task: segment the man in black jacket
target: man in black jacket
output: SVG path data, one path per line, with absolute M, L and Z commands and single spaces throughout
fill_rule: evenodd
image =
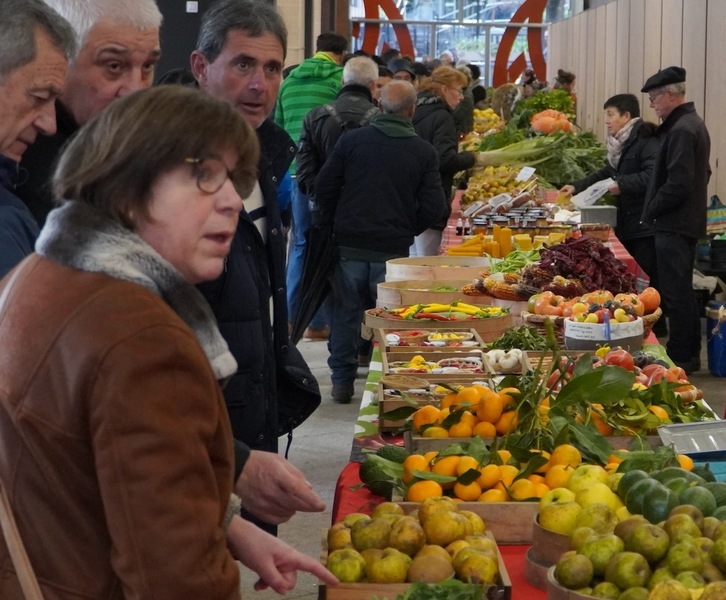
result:
M 322 217 L 332 221 L 334 234 L 340 245 L 339 259 L 334 269 L 332 284 L 332 309 L 329 365 L 332 371 L 333 399 L 339 403 L 350 403 L 358 362 L 358 340 L 363 311 L 375 305 L 378 284 L 385 279 L 385 264 L 388 259 L 408 256 L 408 250 L 415 236 L 437 222 L 449 208 L 442 189 L 436 152 L 430 144 L 417 136 L 411 122 L 415 109 L 416 91 L 410 83 L 395 80 L 382 89 L 381 112 L 372 119 L 370 125 L 346 133 L 339 140 L 315 181 L 315 202 Z
M 321 401 L 318 384 L 298 350 L 289 340 L 285 280 L 285 243 L 277 199 L 277 187 L 294 157 L 295 147 L 289 136 L 269 119 L 277 97 L 286 50 L 287 31 L 281 17 L 270 4 L 261 0 L 219 0 L 212 5 L 203 16 L 196 49 L 191 56 L 192 71 L 201 89 L 232 104 L 257 132 L 261 150 L 258 184 L 245 203 L 223 274 L 218 280 L 199 286 L 215 313 L 220 330 L 239 366 L 239 370 L 227 383 L 224 393 L 235 439 L 250 447 L 237 444 L 238 466 L 245 465 L 236 487 L 251 512 L 273 524 L 285 521 L 297 510 L 324 510 L 324 505 L 305 482 L 299 471 L 285 462 L 288 478 L 279 478 L 278 461 L 278 436 L 286 434 L 291 440 L 293 429 L 312 413 Z M 245 462 L 249 449 L 266 451 L 254 453 L 256 464 L 250 469 Z M 269 478 L 267 487 L 257 485 L 265 475 Z M 269 509 L 277 497 L 277 513 Z M 260 455 L 267 457 L 267 466 L 260 462 Z M 249 486 L 245 485 L 248 476 L 252 481 Z
M 670 335 L 666 349 L 670 358 L 688 374 L 700 368 L 701 331 L 699 315 L 692 287 L 692 277 L 697 240 L 706 234 L 706 215 L 707 187 L 711 172 L 709 164 L 710 136 L 703 121 L 696 113 L 694 103 L 685 101 L 685 69 L 673 66 L 660 71 L 647 80 L 641 91 L 648 94 L 651 106 L 662 121 L 656 133 L 661 145 L 647 192 L 641 220 L 655 229 L 656 262 L 660 292 L 668 320 Z

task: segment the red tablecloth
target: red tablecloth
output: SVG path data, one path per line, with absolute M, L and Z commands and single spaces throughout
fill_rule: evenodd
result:
M 383 497 L 371 493 L 364 486 L 355 490 L 351 489 L 361 484 L 359 473 L 360 464 L 351 462 L 344 468 L 339 477 L 336 487 L 331 523 L 336 523 L 349 514 L 355 512 L 370 513 L 375 506 L 384 501 Z M 512 584 L 512 600 L 546 600 L 546 592 L 530 585 L 525 579 L 525 553 L 530 546 L 526 545 L 506 546 L 500 544 L 499 548 Z

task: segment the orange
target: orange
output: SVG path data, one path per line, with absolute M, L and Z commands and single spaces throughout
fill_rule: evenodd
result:
M 488 489 L 479 497 L 478 501 L 483 502 L 505 502 L 509 500 L 509 496 L 506 492 L 496 489 Z
M 503 400 L 505 407 L 514 407 L 520 394 L 520 390 L 516 388 L 512 387 L 507 387 L 509 388 L 504 388 L 498 391 L 499 397 Z
M 504 401 L 496 394 L 492 393 L 492 395 L 484 398 L 478 405 L 476 408 L 476 413 L 479 421 L 491 423 L 496 423 L 503 413 L 504 407 Z
M 469 424 L 464 422 L 460 422 L 451 426 L 448 430 L 448 434 L 450 438 L 468 438 L 472 437 L 473 433 L 473 427 Z
M 620 464 L 624 460 L 623 458 L 618 456 L 614 453 L 608 457 L 607 463 L 613 463 Z M 618 450 L 619 453 L 626 452 L 628 451 L 626 450 Z
M 416 470 L 419 471 L 430 471 L 429 461 L 421 454 L 411 454 L 403 461 L 403 475 L 402 479 L 405 484 L 409 484 L 413 481 L 414 477 L 411 473 Z
M 540 454 L 548 460 L 541 466 L 536 469 L 535 473 L 545 473 L 550 468 L 551 464 L 551 457 L 549 452 L 543 450 L 537 449 L 532 449 L 531 452 Z
M 535 497 L 536 493 L 536 485 L 527 479 L 519 479 L 514 481 L 510 487 L 510 492 L 513 500 L 519 501 Z
M 547 483 L 535 483 L 535 497 L 540 498 L 542 498 L 546 493 L 550 491 L 550 488 L 545 484 Z
M 491 488 L 501 480 L 501 470 L 499 465 L 498 465 L 492 463 L 480 468 L 481 475 L 477 480 L 477 482 L 483 490 Z
M 677 454 L 676 457 L 678 461 L 680 467 L 685 470 L 690 471 L 694 468 L 694 461 L 689 456 L 681 454 Z
M 552 465 L 545 475 L 545 484 L 551 489 L 567 487 L 567 483 L 574 470 L 574 468 L 564 465 L 559 464 L 557 465 Z
M 497 450 L 497 455 L 498 454 L 503 464 L 507 464 L 508 462 L 511 458 L 511 452 L 505 449 L 499 449 L 501 450 Z
M 460 405 L 467 405 L 474 406 L 480 402 L 480 395 L 478 390 L 472 387 L 463 387 L 458 391 L 456 403 Z
M 496 428 L 493 423 L 490 423 L 485 421 L 481 421 L 475 425 L 472 432 L 473 436 L 478 436 L 485 439 L 492 438 L 496 437 Z
M 421 433 L 422 437 L 427 438 L 449 438 L 448 430 L 438 426 L 433 426 L 428 428 Z
M 512 465 L 502 465 L 500 468 L 500 482 L 504 483 L 508 488 L 512 483 L 519 472 L 519 470 L 516 466 Z
M 439 406 L 443 409 L 449 408 L 456 403 L 458 394 L 455 392 L 450 392 L 442 399 Z
M 424 454 L 424 458 L 426 459 L 430 471 L 430 467 L 433 460 L 438 457 L 438 451 L 430 451 L 425 453 Z
M 482 490 L 478 483 L 475 481 L 467 485 L 456 483 L 453 489 L 455 496 L 463 501 L 477 501 L 482 494 Z
M 424 425 L 437 423 L 436 422 L 440 412 L 439 408 L 432 405 L 426 405 L 417 410 L 413 415 L 413 426 L 419 433 Z
M 615 473 L 619 467 L 619 463 L 614 463 L 610 462 L 604 465 L 604 469 L 610 474 Z
M 550 465 L 564 465 L 574 468 L 578 466 L 582 463 L 582 456 L 578 448 L 570 444 L 563 444 L 554 448 L 554 449 L 550 458 Z
M 460 421 L 461 423 L 465 423 L 471 426 L 472 428 L 479 422 L 477 418 L 473 413 L 468 410 L 464 410 L 461 414 Z
M 501 481 L 495 485 L 492 489 L 497 490 L 502 492 L 507 495 L 506 496 L 508 501 L 512 499 L 508 492 L 504 484 Z
M 493 391 L 489 388 L 483 385 L 479 384 L 477 384 L 470 386 L 474 389 L 476 389 L 479 394 L 480 400 L 483 400 L 488 393 L 492 392 Z
M 477 460 L 471 456 L 461 456 L 459 462 L 457 466 L 456 474 L 460 476 L 461 475 L 471 469 L 479 470 L 479 464 Z
M 442 486 L 437 482 L 429 480 L 420 480 L 411 485 L 408 489 L 406 495 L 406 500 L 413 502 L 421 502 L 425 499 L 430 497 L 443 496 L 443 491 Z
M 516 411 L 507 411 L 502 414 L 495 424 L 496 430 L 498 434 L 503 436 L 514 431 L 518 424 L 518 417 Z
M 440 458 L 433 463 L 431 470 L 431 472 L 442 475 L 453 476 L 457 476 L 457 469 L 462 457 L 459 455 L 451 455 Z
M 666 410 L 662 407 L 658 405 L 651 405 L 647 408 L 656 416 L 662 420 L 670 420 L 670 416 Z
M 592 410 L 590 412 L 591 419 L 597 430 L 600 434 L 607 437 L 612 435 L 615 429 L 607 423 L 602 419 L 599 414 Z M 598 404 L 594 404 L 595 407 L 602 409 L 602 406 Z
M 445 419 L 449 417 L 450 413 L 450 408 L 442 408 L 437 419 L 436 423 L 440 425 L 441 424 L 442 424 Z
M 527 479 L 532 482 L 536 484 L 541 483 L 545 483 L 545 477 L 542 475 L 535 473 L 528 475 Z

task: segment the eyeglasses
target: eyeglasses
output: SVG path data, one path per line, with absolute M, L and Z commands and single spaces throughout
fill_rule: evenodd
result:
M 207 158 L 185 158 L 184 162 L 193 166 L 192 167 L 198 189 L 203 192 L 209 194 L 213 194 L 217 192 L 221 189 L 228 179 L 232 182 L 240 196 L 244 198 L 248 197 L 255 182 L 248 177 L 243 177 L 241 172 L 230 171 L 222 160 L 212 157 Z
M 668 92 L 668 90 L 661 90 L 652 94 L 649 94 L 648 98 L 650 103 L 653 103 L 655 99 L 659 96 L 664 94 Z

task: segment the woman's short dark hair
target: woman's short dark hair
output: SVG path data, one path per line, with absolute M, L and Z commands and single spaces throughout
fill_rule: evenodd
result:
M 236 154 L 235 183 L 242 198 L 250 194 L 256 180 L 259 149 L 256 134 L 231 105 L 195 89 L 174 85 L 165 85 L 137 92 L 116 100 L 79 130 L 62 153 L 53 178 L 53 189 L 58 199 L 79 201 L 94 206 L 107 216 L 133 229 L 135 217 L 149 218 L 148 207 L 154 182 L 163 174 L 182 164 L 186 158 L 205 158 L 229 151 Z
M 620 114 L 629 113 L 632 119 L 640 117 L 640 109 L 639 102 L 636 96 L 632 94 L 624 93 L 626 94 L 618 94 L 611 97 L 604 103 L 603 109 L 611 108 L 615 108 Z

